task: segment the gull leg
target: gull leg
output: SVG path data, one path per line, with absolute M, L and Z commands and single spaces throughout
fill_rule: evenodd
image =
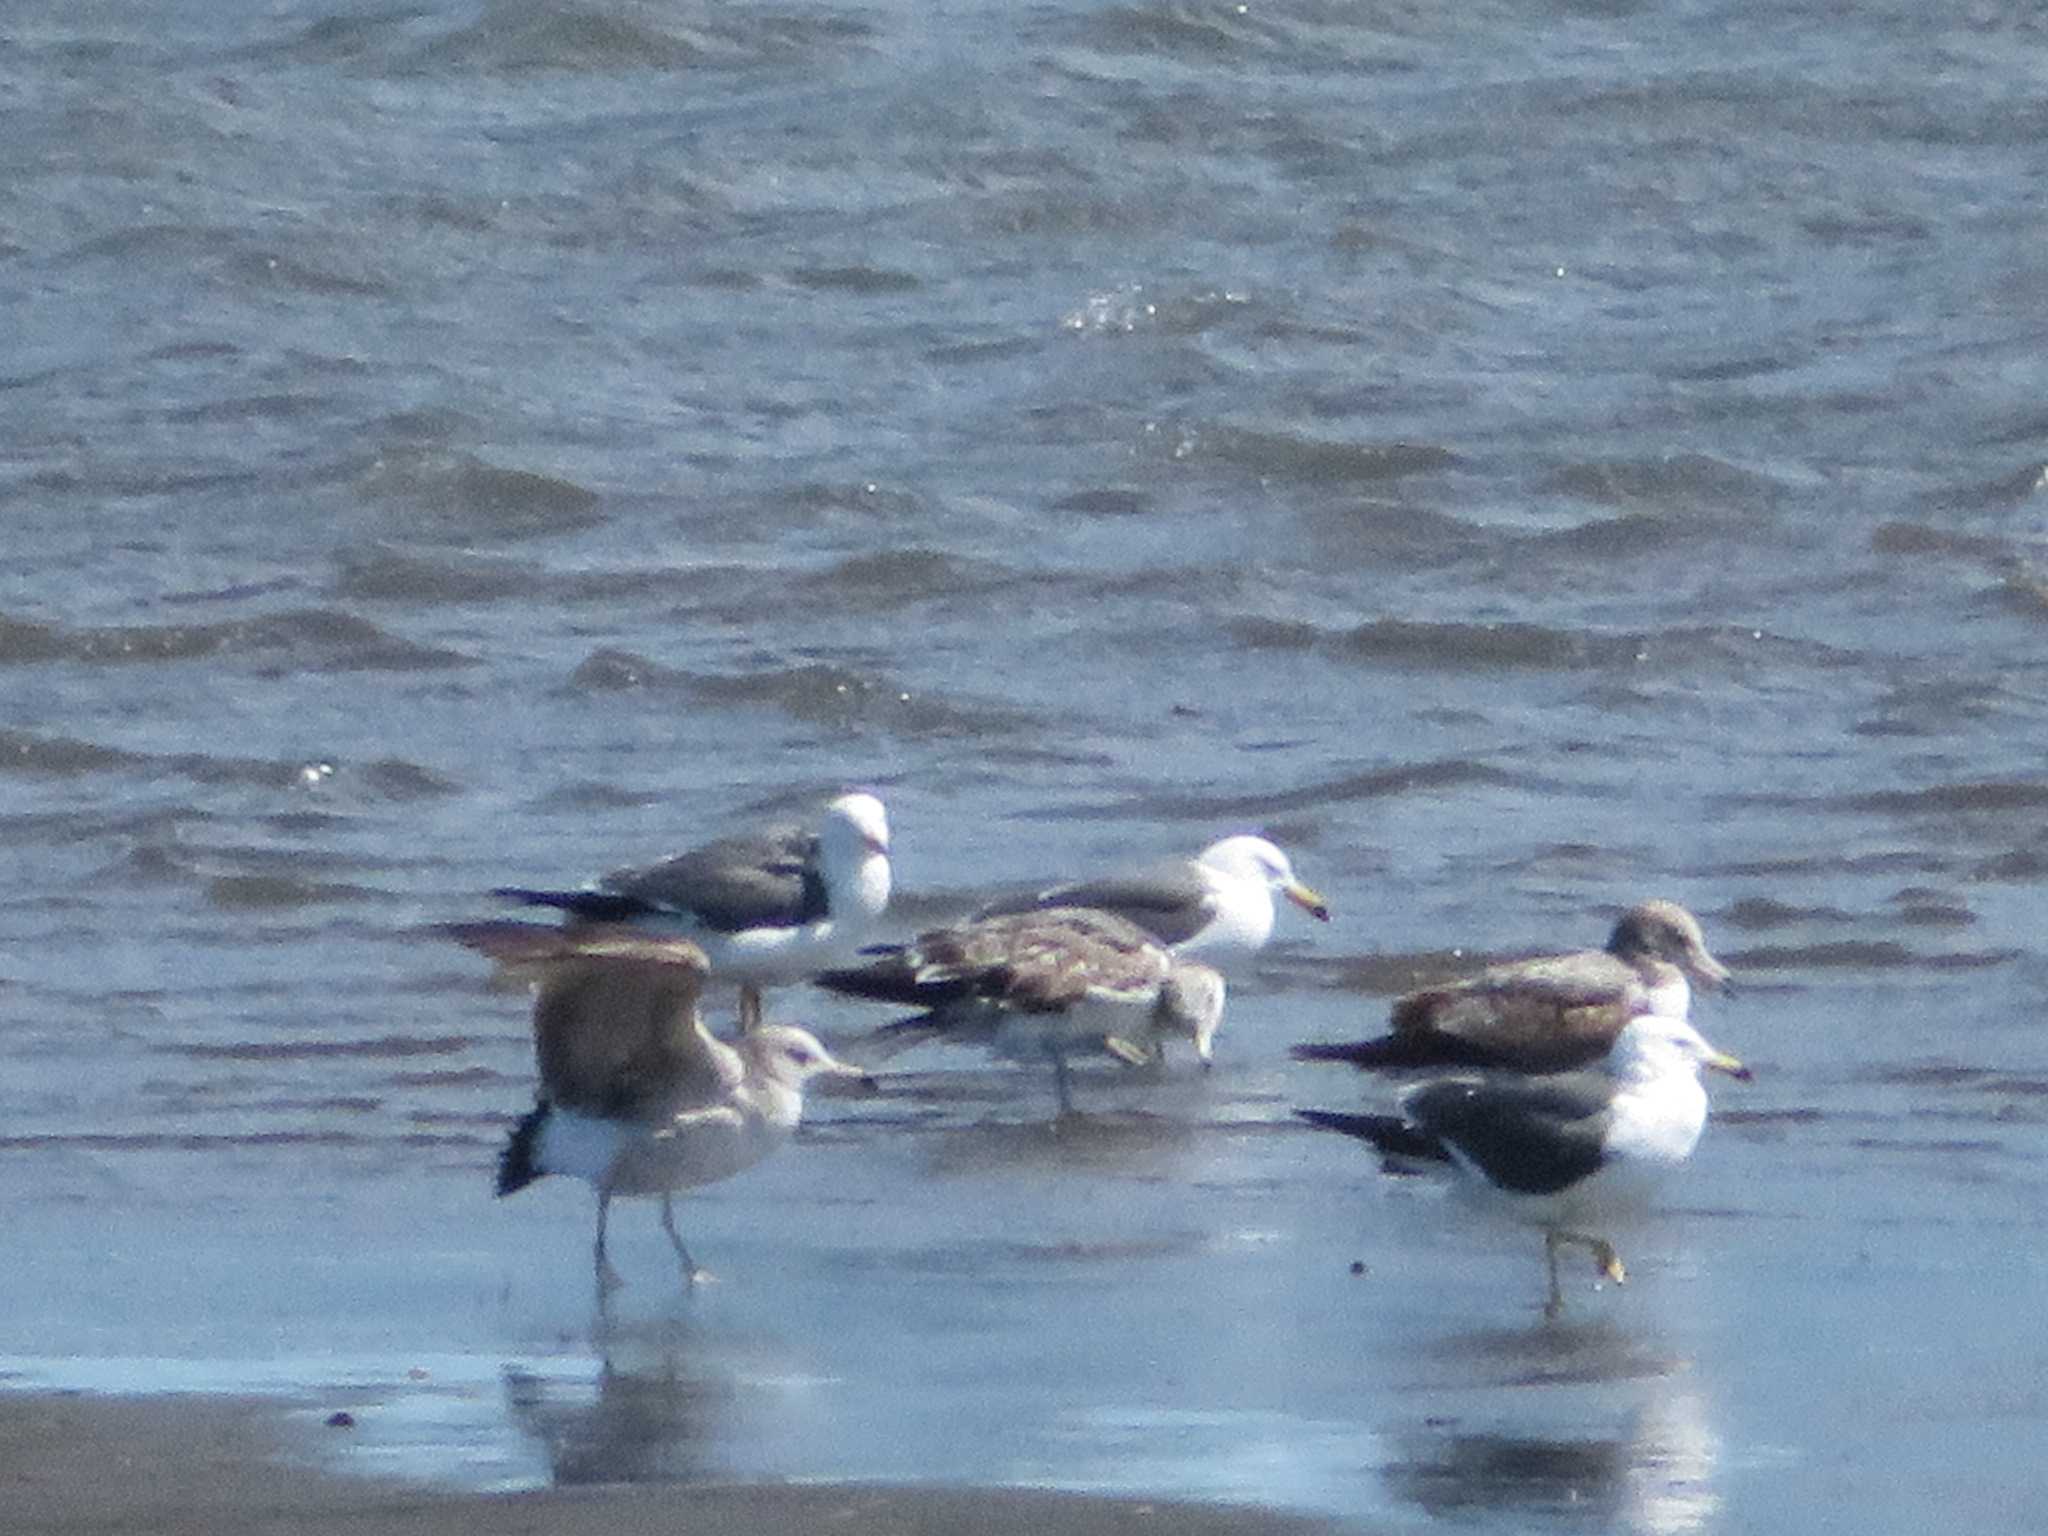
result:
M 1545 1247 L 1548 1272 L 1548 1294 L 1544 1310 L 1545 1318 L 1554 1322 L 1563 1312 L 1563 1297 L 1557 1265 L 1557 1248 L 1565 1236 L 1555 1231 L 1548 1231 L 1545 1235 Z
M 1118 1036 L 1106 1037 L 1103 1043 L 1106 1050 L 1130 1067 L 1137 1068 L 1153 1064 L 1163 1059 L 1163 1052 L 1149 1051 L 1143 1046 Z
M 1603 1278 L 1618 1284 L 1626 1283 L 1626 1271 L 1618 1254 L 1610 1243 L 1594 1235 L 1574 1232 L 1560 1232 L 1557 1237 L 1561 1243 L 1570 1243 L 1587 1249 L 1594 1259 L 1597 1273 Z
M 1053 1057 L 1056 1089 L 1060 1116 L 1064 1117 L 1071 1114 L 1072 1110 L 1068 1080 L 1068 1071 L 1066 1059 L 1063 1053 L 1055 1053 Z
M 608 1260 L 606 1246 L 606 1237 L 609 1205 L 612 1197 L 609 1187 L 600 1187 L 598 1191 L 598 1204 L 594 1248 L 594 1265 L 596 1282 L 601 1300 L 624 1283 Z
M 1626 1270 L 1618 1253 L 1609 1242 L 1594 1235 L 1567 1231 L 1558 1231 L 1549 1235 L 1547 1241 L 1550 1251 L 1554 1288 L 1555 1284 L 1555 1248 L 1567 1244 L 1585 1248 L 1594 1258 L 1597 1275 L 1617 1285 L 1626 1283 Z
M 1618 1254 L 1611 1244 L 1602 1239 L 1592 1238 L 1589 1242 L 1599 1273 L 1618 1286 L 1626 1282 L 1626 1270 Z
M 688 1251 L 675 1225 L 671 1192 L 664 1192 L 662 1199 L 662 1226 L 678 1257 L 685 1286 L 694 1287 L 703 1275 Z
M 740 990 L 739 1011 L 739 1027 L 742 1034 L 749 1033 L 756 1029 L 762 1021 L 763 1002 L 760 988 L 752 983 L 743 983 Z

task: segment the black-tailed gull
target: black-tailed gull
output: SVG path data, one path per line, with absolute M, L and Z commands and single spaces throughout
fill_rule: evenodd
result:
M 821 974 L 819 983 L 844 994 L 917 1007 L 924 1011 L 883 1029 L 907 1043 L 931 1037 L 985 1045 L 1009 1060 L 1050 1062 L 1054 1069 L 1060 1112 L 1071 1112 L 1066 1063 L 1070 1055 L 1109 1052 L 1130 1063 L 1156 1059 L 1166 1038 L 1189 1038 L 1202 1062 L 1209 1063 L 1225 1000 L 1225 980 L 1213 967 L 1177 958 L 1137 926 L 1108 912 L 1089 908 L 1054 908 L 994 916 L 927 932 L 906 944 L 874 946 L 869 966 Z
M 589 888 L 569 891 L 502 886 L 494 894 L 524 903 L 561 909 L 575 922 L 614 924 L 693 940 L 703 948 L 714 976 L 740 982 L 742 1030 L 759 1023 L 762 987 L 803 981 L 816 971 L 849 962 L 887 908 L 891 888 L 890 833 L 885 808 L 875 795 L 857 792 L 840 796 L 827 805 L 817 830 L 781 825 L 717 840 L 654 864 L 610 873 Z
M 1326 923 L 1330 914 L 1322 896 L 1299 880 L 1286 853 L 1263 837 L 1238 835 L 1214 843 L 1192 858 L 1170 859 L 1126 873 L 1060 884 L 988 904 L 979 915 L 985 916 L 1057 907 L 1086 907 L 1108 911 L 1134 923 L 1180 955 L 1224 965 L 1251 956 L 1268 942 L 1276 920 L 1275 893 Z
M 1398 1116 L 1297 1110 L 1310 1123 L 1366 1140 L 1391 1159 L 1424 1159 L 1450 1164 L 1461 1176 L 1460 1187 L 1513 1218 L 1544 1230 L 1549 1274 L 1546 1314 L 1555 1318 L 1563 1304 L 1557 1270 L 1557 1248 L 1571 1244 L 1591 1250 L 1600 1274 L 1620 1284 L 1626 1271 L 1610 1242 L 1587 1228 L 1647 1204 L 1660 1178 L 1691 1156 L 1709 1110 L 1700 1071 L 1711 1068 L 1747 1080 L 1749 1069 L 1713 1047 L 1685 1020 L 1641 1013 L 1622 1028 L 1600 1069 L 1532 1076 L 1507 1073 L 1454 1075 L 1410 1085 L 1397 1095 Z
M 702 949 L 689 940 L 600 925 L 573 929 L 504 921 L 448 925 L 448 934 L 536 983 L 533 1025 L 539 1082 L 536 1106 L 517 1124 L 501 1156 L 496 1193 L 506 1196 L 551 1173 L 590 1181 L 597 1194 L 594 1264 L 601 1295 L 620 1283 L 606 1256 L 607 1213 L 613 1196 L 660 1195 L 663 1225 L 689 1284 L 701 1275 L 674 1224 L 672 1192 L 724 1179 L 753 1165 L 790 1138 L 802 1117 L 804 1084 L 819 1076 L 866 1078 L 801 1028 L 764 1024 L 727 1045 L 707 1031 L 696 1007 L 707 968 Z
M 1618 919 L 1605 949 L 1531 959 L 1495 966 L 1467 979 L 1411 992 L 1392 1004 L 1389 1033 L 1369 1040 L 1302 1044 L 1292 1050 L 1298 1059 L 1348 1062 L 1363 1069 L 1395 1070 L 1452 1066 L 1481 1066 L 1528 1072 L 1562 1071 L 1599 1062 L 1632 1016 L 1644 1012 L 1682 1018 L 1689 1015 L 1692 981 L 1709 989 L 1726 987 L 1730 972 L 1708 952 L 1698 920 L 1678 903 L 1653 899 L 1631 908 Z

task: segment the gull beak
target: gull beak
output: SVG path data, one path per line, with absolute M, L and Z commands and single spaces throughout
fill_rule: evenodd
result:
M 1733 993 L 1730 970 L 1702 948 L 1687 957 L 1685 967 L 1699 984 L 1707 989 Z
M 862 1096 L 872 1095 L 879 1092 L 878 1080 L 866 1069 L 835 1059 L 830 1066 L 820 1068 L 819 1077 L 835 1080 L 830 1091 L 850 1092 Z
M 1716 1052 L 1704 1058 L 1702 1065 L 1706 1068 L 1722 1072 L 1739 1081 L 1747 1082 L 1752 1080 L 1754 1075 L 1750 1068 L 1738 1059 L 1725 1053 Z
M 1290 901 L 1320 921 L 1329 922 L 1330 912 L 1322 896 L 1315 890 L 1297 880 L 1288 883 L 1281 887 L 1282 894 Z

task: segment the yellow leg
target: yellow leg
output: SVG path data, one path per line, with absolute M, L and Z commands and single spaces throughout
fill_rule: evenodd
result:
M 1549 1290 L 1545 1310 L 1546 1317 L 1554 1320 L 1563 1310 L 1563 1297 L 1557 1267 L 1557 1252 L 1560 1247 L 1568 1245 L 1585 1248 L 1592 1254 L 1598 1276 L 1618 1285 L 1626 1282 L 1626 1271 L 1621 1258 L 1610 1243 L 1596 1236 L 1563 1230 L 1546 1231 L 1546 1252 L 1549 1280 Z
M 1615 1284 L 1620 1285 L 1626 1282 L 1626 1270 L 1618 1254 L 1611 1245 L 1603 1240 L 1595 1240 L 1592 1246 L 1596 1264 L 1600 1273 Z

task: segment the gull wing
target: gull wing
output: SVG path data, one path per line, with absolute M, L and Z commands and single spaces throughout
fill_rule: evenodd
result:
M 450 935 L 533 981 L 536 991 L 532 1028 L 543 1097 L 577 1112 L 614 1118 L 645 1118 L 721 1097 L 743 1074 L 737 1054 L 709 1034 L 698 1015 L 698 999 L 708 967 L 702 951 L 690 941 L 607 927 L 564 929 L 535 924 L 498 922 L 450 925 Z
M 1605 1163 L 1604 1136 L 1612 1121 L 1613 1081 L 1601 1072 L 1577 1072 L 1533 1078 L 1460 1076 L 1423 1083 L 1404 1091 L 1396 1100 L 1405 1118 L 1499 1187 L 1518 1193 L 1541 1195 L 1558 1193 L 1597 1171 Z
M 828 972 L 817 979 L 828 988 L 852 995 L 936 1009 L 969 1003 L 1028 1013 L 1061 1011 L 1096 993 L 1130 994 L 1159 989 L 1170 969 L 1170 957 L 1141 929 L 1106 912 L 1072 907 L 998 915 L 954 927 L 931 930 L 905 945 L 877 947 L 878 960 L 865 968 Z
M 1393 1002 L 1388 1035 L 1364 1041 L 1299 1045 L 1292 1052 L 1298 1059 L 1347 1061 L 1363 1069 L 1409 1069 L 1446 1066 L 1491 1067 L 1533 1074 L 1574 1070 L 1600 1062 L 1643 999 L 1634 969 L 1602 951 L 1587 951 L 1499 965 L 1467 979 L 1411 992 Z
M 1170 946 L 1186 942 L 1211 921 L 1215 911 L 1215 897 L 1195 861 L 1170 858 L 1145 867 L 1091 879 L 1060 883 L 1032 893 L 1000 899 L 982 910 L 983 917 L 1066 907 L 1105 911 L 1138 926 L 1157 942 Z
M 800 826 L 790 825 L 722 839 L 648 866 L 613 872 L 601 881 L 604 891 L 640 904 L 647 910 L 694 914 L 707 928 L 726 933 L 764 926 L 793 926 L 823 920 L 827 915 L 826 892 L 817 866 L 819 838 Z
M 589 923 L 608 924 L 642 922 L 651 918 L 680 919 L 721 934 L 759 927 L 797 926 L 823 920 L 828 914 L 826 890 L 817 865 L 818 836 L 793 825 L 725 838 L 650 865 L 613 871 L 594 887 L 569 891 L 501 886 L 493 894 L 527 904 L 560 909 Z

